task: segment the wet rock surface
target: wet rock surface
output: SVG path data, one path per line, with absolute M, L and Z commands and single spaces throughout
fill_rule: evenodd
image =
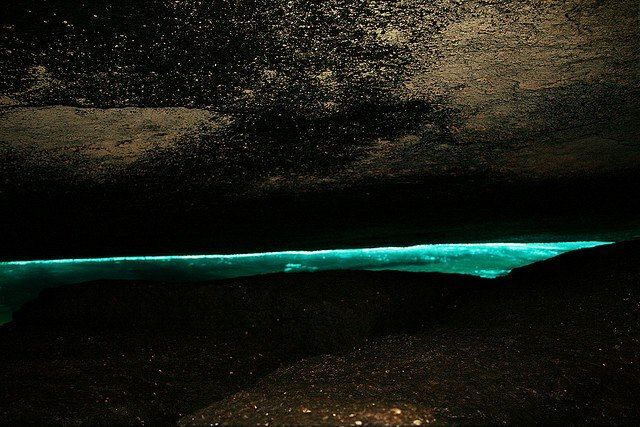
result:
M 197 284 L 99 282 L 49 289 L 15 315 L 15 322 L 0 328 L 2 352 L 0 422 L 89 423 L 161 423 L 206 424 L 339 424 L 461 422 L 480 423 L 547 422 L 634 423 L 640 418 L 636 400 L 640 393 L 639 248 L 637 241 L 574 252 L 517 270 L 504 279 L 484 280 L 456 276 L 383 272 L 335 272 L 265 276 Z

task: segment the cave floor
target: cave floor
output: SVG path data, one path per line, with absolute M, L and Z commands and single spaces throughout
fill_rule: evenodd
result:
M 482 279 L 455 275 L 352 271 L 271 275 L 188 284 L 104 281 L 47 290 L 17 313 L 14 322 L 0 329 L 3 363 L 0 368 L 0 424 L 30 423 L 213 424 L 322 424 L 533 423 L 633 423 L 640 420 L 640 323 L 640 277 L 637 241 L 573 252 L 520 269 L 501 279 Z

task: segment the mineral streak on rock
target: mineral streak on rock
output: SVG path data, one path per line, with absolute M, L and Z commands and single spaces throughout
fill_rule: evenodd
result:
M 13 153 L 21 153 L 32 162 L 45 158 L 67 169 L 69 174 L 81 177 L 86 181 L 99 181 L 102 176 L 114 173 L 114 169 L 118 170 L 126 167 L 152 149 L 166 149 L 188 135 L 214 128 L 224 121 L 209 111 L 183 108 L 144 108 L 102 109 L 53 106 L 51 107 L 13 108 L 0 112 L 3 125 L 0 129 L 0 139 L 8 145 Z

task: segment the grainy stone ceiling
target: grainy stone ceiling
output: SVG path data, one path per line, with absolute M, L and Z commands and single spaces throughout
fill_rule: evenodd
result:
M 108 205 L 139 205 L 141 211 L 169 203 L 179 216 L 190 206 L 210 206 L 207 217 L 231 200 L 265 199 L 263 211 L 278 203 L 270 198 L 285 194 L 289 204 L 301 194 L 344 194 L 395 193 L 399 187 L 404 199 L 426 198 L 419 207 L 448 213 L 447 205 L 485 191 L 497 194 L 500 185 L 525 186 L 609 180 L 617 184 L 604 185 L 603 194 L 638 174 L 640 167 L 640 77 L 638 0 L 592 0 L 352 1 L 203 1 L 119 0 L 72 2 L 65 0 L 21 0 L 2 5 L 0 65 L 0 189 L 12 214 L 39 209 L 43 192 L 62 206 L 82 202 L 75 211 L 99 218 L 108 208 L 86 208 L 98 199 Z M 128 213 L 120 220 L 138 222 L 139 213 Z M 478 200 L 464 201 L 472 212 Z M 37 217 L 43 229 L 49 219 Z M 53 217 L 66 217 L 55 208 Z M 621 188 L 619 199 L 630 189 Z

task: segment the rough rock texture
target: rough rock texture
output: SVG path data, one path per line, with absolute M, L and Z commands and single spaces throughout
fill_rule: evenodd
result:
M 186 424 L 228 424 L 273 425 L 296 424 L 319 425 L 389 424 L 466 423 L 476 424 L 553 423 L 635 423 L 640 415 L 637 398 L 640 394 L 640 369 L 637 351 L 640 345 L 640 276 L 638 243 L 572 253 L 517 270 L 498 287 L 483 290 L 455 305 L 442 323 L 430 330 L 413 336 L 401 335 L 376 339 L 345 353 L 310 358 L 278 370 L 247 391 L 240 392 L 182 420 Z
M 98 181 L 111 178 L 114 172 L 129 165 L 152 150 L 169 148 L 188 135 L 217 127 L 224 120 L 207 111 L 181 108 L 163 108 L 83 109 L 59 107 L 13 108 L 0 112 L 4 124 L 0 129 L 0 139 L 11 146 L 12 154 L 23 153 L 35 159 L 44 159 L 57 168 L 60 174 L 67 174 L 72 177 L 80 177 L 87 181 Z
M 46 290 L 14 314 L 14 322 L 0 328 L 0 345 L 3 362 L 0 366 L 0 425 L 20 422 L 49 424 L 104 423 L 169 423 L 190 412 L 241 389 L 277 367 L 309 355 L 349 348 L 356 342 L 371 336 L 415 329 L 437 317 L 455 286 L 475 286 L 480 279 L 442 275 L 417 275 L 393 272 L 328 272 L 320 274 L 278 274 L 208 283 L 182 284 L 138 282 L 95 282 Z
M 266 276 L 196 284 L 96 282 L 48 290 L 16 314 L 14 323 L 0 327 L 0 384 L 0 423 L 139 424 L 180 422 L 184 424 L 322 424 L 462 422 L 467 423 L 637 423 L 640 418 L 637 402 L 640 391 L 640 247 L 637 241 L 574 252 L 515 271 L 505 279 L 483 280 L 459 276 L 381 272 L 331 272 Z
M 521 193 L 540 206 L 560 205 L 564 213 L 540 211 L 547 218 L 537 232 L 556 236 L 581 213 L 587 220 L 580 231 L 593 230 L 597 222 L 602 233 L 638 231 L 638 207 L 627 195 L 637 187 L 640 164 L 640 80 L 638 0 L 488 1 L 423 0 L 371 1 L 211 1 L 118 0 L 74 2 L 63 0 L 19 0 L 2 6 L 0 65 L 0 193 L 9 215 L 0 223 L 5 239 L 2 256 L 65 256 L 139 250 L 154 251 L 229 250 L 243 240 L 249 248 L 333 245 L 339 232 L 350 245 L 366 244 L 369 237 L 384 232 L 387 241 L 432 240 L 445 229 L 468 233 L 466 239 L 490 239 L 476 223 L 522 208 Z M 398 212 L 438 212 L 452 220 L 433 225 L 437 218 L 396 220 L 375 203 L 392 197 Z M 535 219 L 514 213 L 520 228 L 512 237 L 522 237 Z M 246 233 L 228 230 L 229 219 L 241 216 Z M 297 217 L 296 232 L 284 232 L 289 216 Z M 375 214 L 355 212 L 371 200 Z M 604 215 L 595 206 L 609 205 Z M 581 195 L 590 194 L 587 207 Z M 456 215 L 462 205 L 468 214 Z M 505 202 L 494 208 L 496 198 Z

